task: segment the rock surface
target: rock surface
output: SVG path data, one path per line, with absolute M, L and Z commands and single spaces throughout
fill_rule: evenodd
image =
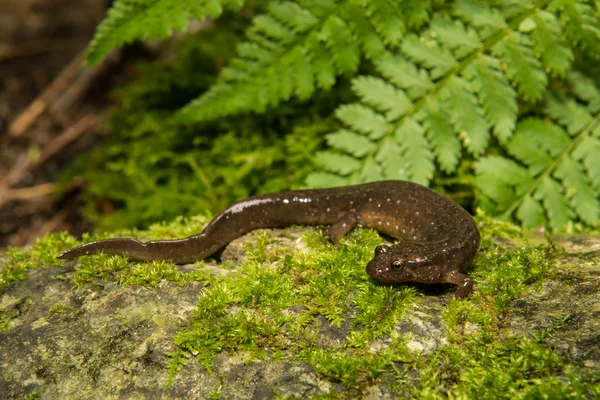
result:
M 186 398 L 266 399 L 279 397 L 308 398 L 321 394 L 333 395 L 343 389 L 342 384 L 323 377 L 308 364 L 286 360 L 276 362 L 270 354 L 265 359 L 248 362 L 244 354 L 221 353 L 214 359 L 212 374 L 192 359 L 176 374 L 171 387 L 167 387 L 169 356 L 176 348 L 172 337 L 190 320 L 203 287 L 200 283 L 182 285 L 163 281 L 157 288 L 123 287 L 99 281 L 79 289 L 72 289 L 73 262 L 63 267 L 51 267 L 29 270 L 26 280 L 8 286 L 0 296 L 0 310 L 11 317 L 6 331 L 0 333 L 0 398 L 18 398 L 33 394 L 42 399 L 123 398 L 141 399 Z M 532 290 L 516 302 L 516 311 L 507 316 L 503 329 L 524 334 L 551 329 L 548 342 L 571 362 L 590 368 L 600 368 L 600 236 L 576 236 L 559 239 L 566 252 L 560 257 L 561 272 L 543 281 L 540 291 Z M 429 354 L 448 341 L 442 315 L 444 305 L 438 296 L 417 297 L 395 330 L 408 338 L 407 349 L 423 354 Z M 334 346 L 350 332 L 344 323 L 339 329 L 323 322 L 319 334 L 324 347 Z M 371 399 L 398 397 L 384 383 L 360 388 L 356 395 Z M 253 238 L 251 234 L 232 242 L 222 257 L 233 264 L 246 256 L 244 243 Z M 277 231 L 277 246 L 297 247 L 301 229 Z M 371 346 L 385 348 L 387 344 L 385 338 L 374 342 Z M 222 273 L 216 265 L 211 270 Z

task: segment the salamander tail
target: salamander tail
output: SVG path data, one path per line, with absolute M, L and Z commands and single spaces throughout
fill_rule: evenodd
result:
M 136 240 L 127 238 L 117 238 L 115 239 L 111 239 L 96 241 L 84 244 L 68 250 L 57 256 L 58 259 L 65 260 L 73 259 L 81 256 L 94 254 L 102 252 L 104 253 L 131 256 L 136 256 L 144 247 L 142 243 Z

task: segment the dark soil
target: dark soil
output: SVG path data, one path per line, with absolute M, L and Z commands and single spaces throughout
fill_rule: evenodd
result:
M 75 155 L 87 150 L 101 139 L 103 122 L 108 104 L 108 93 L 116 81 L 123 80 L 125 63 L 120 54 L 114 54 L 98 67 L 86 68 L 81 61 L 83 52 L 90 41 L 98 24 L 104 16 L 110 2 L 105 0 L 2 0 L 0 16 L 0 251 L 7 246 L 22 246 L 33 243 L 36 238 L 47 233 L 67 230 L 75 234 L 90 230 L 91 226 L 78 213 L 80 206 L 77 183 L 59 193 L 59 187 L 56 182 L 62 169 L 73 161 Z M 38 114 L 35 108 L 41 104 L 46 108 Z

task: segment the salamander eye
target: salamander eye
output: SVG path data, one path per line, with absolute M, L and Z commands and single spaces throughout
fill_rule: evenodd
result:
M 392 260 L 391 267 L 394 269 L 399 269 L 405 266 L 405 264 L 403 260 L 394 260 L 393 262 Z
M 390 246 L 385 245 L 381 245 L 375 248 L 375 255 L 380 255 L 386 253 L 390 248 Z

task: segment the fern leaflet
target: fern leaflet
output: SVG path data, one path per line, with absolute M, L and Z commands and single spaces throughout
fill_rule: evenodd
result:
M 594 87 L 581 89 L 584 82 L 589 83 L 580 73 L 572 73 L 567 77 L 575 91 L 580 91 L 587 100 L 585 106 L 570 99 L 547 94 L 543 108 L 546 118 L 530 117 L 519 123 L 515 133 L 509 140 L 506 147 L 510 155 L 519 160 L 521 164 L 503 157 L 487 156 L 477 161 L 475 185 L 483 199 L 492 200 L 497 207 L 495 211 L 508 218 L 514 215 L 526 226 L 532 227 L 547 224 L 553 230 L 563 230 L 568 223 L 577 219 L 589 226 L 596 226 L 600 218 L 599 178 L 600 166 L 600 114 L 596 104 L 600 99 L 600 92 Z M 503 185 L 500 189 L 491 187 L 501 180 Z M 499 158 L 505 165 L 499 166 Z M 522 175 L 525 170 L 527 179 Z M 499 174 L 506 176 L 504 180 Z
M 443 10 L 433 16 L 429 28 L 419 36 L 409 34 L 400 42 L 398 52 L 387 52 L 374 62 L 379 76 L 359 76 L 353 80 L 352 87 L 362 104 L 342 105 L 336 114 L 345 126 L 343 130 L 365 135 L 372 144 L 363 156 L 357 156 L 362 162 L 353 171 L 345 170 L 347 182 L 360 181 L 361 169 L 367 163 L 378 162 L 384 179 L 408 179 L 427 184 L 432 179 L 436 161 L 445 172 L 454 173 L 464 149 L 475 158 L 484 154 L 490 144 L 490 128 L 502 144 L 512 136 L 517 120 L 517 97 L 527 100 L 539 100 L 547 91 L 547 77 L 542 63 L 532 50 L 533 41 L 529 36 L 538 30 L 532 26 L 527 34 L 517 30 L 527 20 L 544 11 L 545 4 L 521 6 L 518 13 L 498 9 L 481 2 L 462 0 L 454 4 L 453 12 L 464 20 L 452 20 Z M 330 142 L 332 149 L 344 153 L 347 149 Z M 511 17 L 507 22 L 503 13 Z M 324 166 L 329 172 L 336 172 Z
M 109 10 L 107 16 L 98 27 L 87 53 L 87 63 L 96 65 L 111 50 L 140 39 L 160 39 L 170 36 L 176 31 L 183 31 L 187 26 L 190 17 L 201 19 L 207 16 L 216 18 L 222 14 L 224 7 L 233 10 L 238 10 L 244 5 L 244 0 L 180 0 L 176 1 L 168 0 L 116 0 Z

